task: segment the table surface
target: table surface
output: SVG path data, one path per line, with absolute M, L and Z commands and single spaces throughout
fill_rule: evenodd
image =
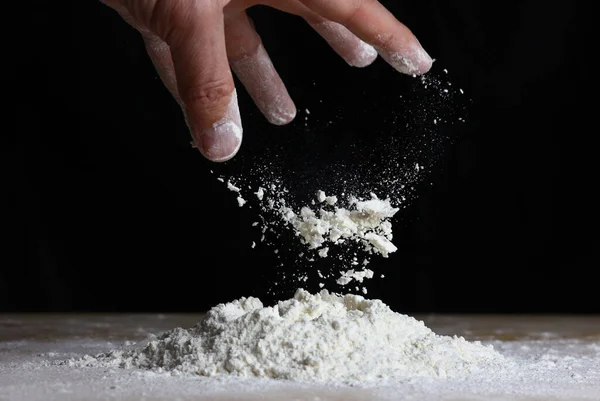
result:
M 122 314 L 118 315 L 96 314 L 0 314 L 0 400 L 46 400 L 175 400 L 295 400 L 302 401 L 367 400 L 371 401 L 400 400 L 600 400 L 600 316 L 512 315 L 414 315 L 437 334 L 462 336 L 468 340 L 492 344 L 499 352 L 507 356 L 532 361 L 544 361 L 543 370 L 551 377 L 544 377 L 545 373 L 517 383 L 482 384 L 440 379 L 424 381 L 417 380 L 386 388 L 331 388 L 272 381 L 258 385 L 241 379 L 238 384 L 226 383 L 210 378 L 172 376 L 165 374 L 152 375 L 124 369 L 91 368 L 87 369 L 53 365 L 47 362 L 97 353 L 117 348 L 127 342 L 143 341 L 150 334 L 157 334 L 177 327 L 190 328 L 202 318 L 202 314 Z

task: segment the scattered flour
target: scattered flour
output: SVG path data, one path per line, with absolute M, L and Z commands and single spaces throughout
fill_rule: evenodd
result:
M 394 312 L 380 300 L 370 300 L 358 295 L 339 295 L 323 290 L 314 295 L 300 288 L 293 298 L 281 302 L 266 308 L 258 298 L 249 297 L 214 306 L 200 322 L 190 329 L 176 328 L 133 348 L 115 349 L 107 353 L 59 362 L 73 366 L 98 366 L 147 369 L 155 371 L 208 376 L 222 375 L 278 379 L 298 381 L 356 384 L 401 380 L 417 377 L 464 378 L 482 369 L 508 369 L 511 363 L 489 345 L 466 341 L 463 337 L 438 336 L 421 322 L 411 317 Z
M 357 146 L 358 157 L 351 151 L 349 155 L 355 161 L 328 164 L 314 169 L 307 168 L 309 175 L 299 176 L 297 169 L 291 169 L 285 152 L 263 148 L 270 156 L 253 159 L 252 166 L 244 170 L 243 175 L 217 174 L 217 179 L 234 192 L 239 206 L 249 205 L 259 216 L 252 226 L 260 230 L 254 248 L 265 246 L 283 249 L 276 254 L 279 280 L 298 283 L 313 275 L 312 266 L 327 262 L 331 268 L 313 284 L 323 284 L 322 279 L 333 279 L 328 283 L 344 286 L 355 280 L 355 275 L 344 274 L 351 269 L 364 275 L 364 279 L 373 277 L 364 273 L 374 257 L 388 258 L 402 246 L 393 242 L 392 221 L 400 210 L 407 207 L 416 196 L 417 184 L 424 180 L 449 138 L 439 133 L 445 126 L 464 122 L 464 109 L 456 101 L 464 92 L 448 80 L 448 72 L 444 69 L 441 75 L 429 73 L 415 78 L 412 98 L 400 94 L 397 100 L 402 112 L 401 117 L 392 112 L 380 125 L 392 127 L 389 134 L 368 146 Z M 327 121 L 320 121 L 316 112 L 312 124 L 318 124 L 317 131 L 334 124 L 335 117 L 329 116 Z M 301 182 L 309 182 L 302 191 L 289 191 L 285 181 L 292 178 L 295 188 Z M 307 192 L 314 194 L 306 199 Z M 273 285 L 279 285 L 274 278 Z
M 235 192 L 240 192 L 240 188 L 239 188 L 231 183 L 231 181 L 228 181 L 227 184 L 227 188 L 232 191 Z
M 329 247 L 322 247 L 318 252 L 319 256 L 323 257 L 324 258 L 328 256 Z
M 355 280 L 362 283 L 365 278 L 369 278 L 369 279 L 373 277 L 374 273 L 371 269 L 365 269 L 361 271 L 356 271 L 351 269 L 346 271 L 343 271 L 341 277 L 336 281 L 340 285 L 345 285 L 349 283 L 353 280 Z
M 255 192 L 255 194 L 259 201 L 263 199 L 264 195 L 264 189 L 262 187 L 258 187 L 260 188 Z
M 328 258 L 333 261 L 341 262 L 340 279 L 335 282 L 342 286 L 361 276 L 360 283 L 365 278 L 373 278 L 365 269 L 362 273 L 355 267 L 360 265 L 357 256 L 358 251 L 363 253 L 362 268 L 370 263 L 370 258 L 377 255 L 386 258 L 398 249 L 392 242 L 393 236 L 391 219 L 401 208 L 393 206 L 390 198 L 380 199 L 376 194 L 371 192 L 368 198 L 363 199 L 356 196 L 338 196 L 328 195 L 322 190 L 318 190 L 312 201 L 302 207 L 292 207 L 288 199 L 289 191 L 277 180 L 259 185 L 257 190 L 253 192 L 258 202 L 258 209 L 261 213 L 260 222 L 255 221 L 252 225 L 261 229 L 261 242 L 266 241 L 268 231 L 278 237 L 282 230 L 291 229 L 294 235 L 305 248 L 296 258 L 311 263 L 318 259 Z M 239 207 L 243 206 L 248 202 L 243 196 L 242 186 L 233 178 L 221 180 L 227 183 L 227 188 L 236 193 Z M 346 275 L 343 269 L 354 265 L 357 274 Z M 333 258 L 330 251 L 335 247 L 339 252 Z M 306 280 L 306 274 L 298 277 Z
M 372 193 L 372 199 L 363 201 L 353 198 L 349 200 L 350 208 L 341 208 L 335 207 L 331 212 L 322 207 L 316 211 L 307 206 L 303 207 L 298 214 L 288 207 L 282 207 L 281 213 L 284 220 L 292 225 L 309 249 L 317 249 L 328 243 L 335 244 L 341 244 L 348 240 L 362 243 L 366 251 L 380 254 L 385 257 L 398 249 L 391 243 L 392 233 L 392 226 L 389 220 L 399 209 L 391 207 L 389 199 L 385 200 L 378 199 L 376 195 Z M 317 196 L 320 202 L 325 202 L 331 206 L 336 203 L 337 197 L 327 197 L 323 191 L 319 191 Z

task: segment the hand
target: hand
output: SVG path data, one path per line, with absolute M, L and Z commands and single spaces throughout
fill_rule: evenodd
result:
M 409 74 L 423 74 L 431 68 L 432 60 L 409 29 L 401 23 L 376 0 L 100 0 L 120 14 L 123 19 L 141 33 L 148 53 L 164 84 L 182 108 L 193 139 L 193 143 L 207 159 L 214 161 L 227 161 L 237 153 L 242 141 L 242 126 L 232 74 L 232 69 L 265 117 L 273 124 L 284 125 L 293 120 L 296 114 L 296 108 L 244 10 L 260 3 L 301 17 L 318 32 L 350 66 L 363 67 L 372 63 L 378 54 L 399 72 Z

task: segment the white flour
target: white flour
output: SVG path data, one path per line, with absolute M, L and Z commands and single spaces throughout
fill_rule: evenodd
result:
M 429 73 L 414 79 L 414 99 L 404 102 L 402 94 L 397 101 L 404 117 L 401 124 L 391 112 L 388 120 L 380 123 L 391 128 L 390 133 L 371 146 L 358 146 L 347 154 L 359 153 L 359 158 L 352 162 L 331 163 L 312 168 L 306 165 L 307 175 L 298 174 L 304 167 L 290 168 L 286 151 L 264 150 L 269 156 L 256 159 L 241 175 L 217 174 L 217 178 L 234 192 L 238 205 L 257 214 L 253 226 L 260 230 L 257 237 L 248 241 L 248 246 L 254 249 L 268 247 L 277 257 L 273 267 L 278 267 L 269 292 L 278 294 L 287 283 L 312 289 L 334 286 L 344 286 L 344 292 L 353 291 L 367 293 L 366 280 L 376 277 L 366 271 L 366 265 L 376 272 L 377 265 L 374 260 L 402 254 L 402 244 L 393 240 L 392 223 L 416 196 L 417 184 L 421 185 L 442 151 L 442 145 L 450 139 L 439 132 L 445 126 L 464 122 L 464 111 L 455 100 L 463 97 L 463 91 L 448 80 L 447 70 L 435 76 Z M 320 119 L 318 109 L 304 112 L 318 132 L 333 124 L 331 115 L 325 116 L 327 120 Z M 353 281 L 361 285 L 347 287 Z M 307 150 L 296 149 L 300 154 Z M 302 189 L 297 188 L 299 183 L 303 183 Z M 455 110 L 450 105 L 457 103 Z
M 342 286 L 348 284 L 354 279 L 362 283 L 364 279 L 373 277 L 372 271 L 364 269 L 373 255 L 380 255 L 386 258 L 398 249 L 392 242 L 393 236 L 391 218 L 399 211 L 399 207 L 393 207 L 390 199 L 380 199 L 373 192 L 368 199 L 360 199 L 354 196 L 346 196 L 345 206 L 340 205 L 339 196 L 328 196 L 323 190 L 318 190 L 310 205 L 302 206 L 298 211 L 287 204 L 286 196 L 289 192 L 278 183 L 273 182 L 268 185 L 258 187 L 254 194 L 259 202 L 259 206 L 263 213 L 261 217 L 263 240 L 267 231 L 275 233 L 286 228 L 292 228 L 294 233 L 306 247 L 306 253 L 302 251 L 298 257 L 304 257 L 311 263 L 317 255 L 320 258 L 329 258 L 330 247 L 336 246 L 346 251 L 336 257 L 347 267 L 353 266 L 352 275 L 342 271 L 337 283 Z M 227 188 L 236 193 L 239 206 L 244 206 L 246 202 L 242 197 L 240 187 L 233 184 L 230 178 L 227 182 Z M 263 215 L 268 212 L 277 219 L 269 222 Z M 362 262 L 358 261 L 356 246 L 363 252 Z M 359 264 L 363 269 L 361 273 L 358 269 Z M 303 275 L 301 279 L 305 281 L 307 276 Z M 251 248 L 255 247 L 257 243 L 253 242 Z M 366 293 L 364 286 L 361 292 Z M 261 223 L 255 222 L 256 227 Z
M 336 282 L 340 285 L 345 285 L 349 283 L 353 280 L 355 280 L 362 283 L 365 278 L 372 278 L 374 273 L 371 269 L 365 269 L 361 271 L 357 271 L 353 269 L 341 272 L 341 276 Z
M 496 371 L 510 367 L 510 363 L 491 347 L 475 342 L 469 342 L 462 338 L 436 335 L 419 320 L 394 312 L 380 300 L 369 300 L 357 295 L 336 295 L 324 290 L 314 295 L 300 289 L 292 299 L 281 301 L 272 307 L 264 307 L 259 299 L 250 297 L 215 306 L 209 311 L 204 319 L 191 329 L 179 328 L 166 332 L 138 348 L 117 350 L 92 357 L 67 361 L 72 366 L 100 366 L 149 369 L 154 371 L 207 376 L 221 375 L 332 383 L 359 384 L 399 380 L 416 377 L 463 378 L 482 370 L 489 369 Z
M 392 226 L 389 220 L 399 209 L 391 207 L 389 199 L 383 200 L 378 199 L 373 193 L 370 200 L 359 200 L 353 197 L 349 199 L 350 208 L 333 207 L 329 211 L 326 205 L 333 206 L 337 201 L 337 197 L 325 195 L 324 191 L 318 191 L 317 196 L 320 203 L 326 203 L 324 207 L 319 207 L 316 211 L 307 206 L 303 207 L 298 214 L 288 207 L 281 207 L 282 219 L 292 225 L 309 249 L 319 249 L 325 244 L 342 244 L 346 241 L 360 242 L 363 246 L 365 251 L 380 254 L 385 257 L 398 249 L 391 243 L 392 233 Z

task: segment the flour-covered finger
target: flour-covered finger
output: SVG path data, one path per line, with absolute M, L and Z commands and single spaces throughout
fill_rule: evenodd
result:
M 126 22 L 141 33 L 145 46 L 147 52 L 161 80 L 165 86 L 178 103 L 182 105 L 178 92 L 174 68 L 169 46 L 166 43 L 138 21 L 135 21 L 125 6 L 119 0 L 101 0 L 101 2 L 116 11 L 121 17 Z
M 183 102 L 182 102 L 178 92 L 176 75 L 171 55 L 170 46 L 159 38 L 151 34 L 147 33 L 143 35 L 146 50 L 162 82 L 177 102 L 183 107 Z
M 346 61 L 350 65 L 356 67 L 365 67 L 369 65 L 377 58 L 378 54 L 376 50 L 370 45 L 360 39 L 343 25 L 325 18 L 316 13 L 301 2 L 297 0 L 292 1 L 262 0 L 261 3 L 280 10 L 284 12 L 300 16 L 330 45 L 332 49 Z
M 241 145 L 243 133 L 241 120 L 233 78 L 227 59 L 225 40 L 223 6 L 220 2 L 212 1 L 181 0 L 175 1 L 137 0 L 133 1 L 102 0 L 119 12 L 128 22 L 142 33 L 150 56 L 166 86 L 180 104 L 191 132 L 193 145 L 208 159 L 216 162 L 229 160 L 237 153 Z
M 227 47 L 227 54 L 231 68 L 237 77 L 244 86 L 258 108 L 269 122 L 276 125 L 283 125 L 292 121 L 296 114 L 296 108 L 260 39 L 245 11 L 225 19 L 225 32 Z
M 312 27 L 325 39 L 332 48 L 337 53 L 350 65 L 356 67 L 365 67 L 371 64 L 377 58 L 378 54 L 375 48 L 360 39 L 356 36 L 344 26 L 336 22 L 324 20 L 315 23 L 309 22 Z
M 314 12 L 329 20 L 342 24 L 362 40 L 372 45 L 385 60 L 399 72 L 412 75 L 425 73 L 431 68 L 433 61 L 421 45 L 410 29 L 400 22 L 381 4 L 376 0 L 355 0 L 351 1 L 339 0 L 299 0 Z
M 195 145 L 207 159 L 217 162 L 227 161 L 237 153 L 241 145 L 243 131 L 233 78 L 228 62 L 226 53 L 223 10 L 219 3 L 210 1 L 204 2 L 189 1 L 191 2 L 167 2 L 157 3 L 166 9 L 165 14 L 174 25 L 151 27 L 154 32 L 158 31 L 169 46 L 176 76 L 177 89 L 180 96 Z

